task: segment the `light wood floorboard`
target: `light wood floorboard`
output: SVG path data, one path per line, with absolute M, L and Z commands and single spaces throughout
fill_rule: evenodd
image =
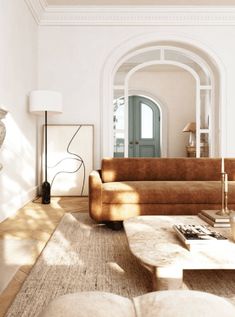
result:
M 0 317 L 3 317 L 20 289 L 26 277 L 27 277 L 40 254 L 63 216 L 67 212 L 81 212 L 88 211 L 88 197 L 53 197 L 51 200 L 51 204 L 47 205 L 41 204 L 39 199 L 29 203 L 22 208 L 13 216 L 0 223 L 0 239 L 25 239 L 34 240 L 37 242 L 35 248 L 34 248 L 30 257 L 30 262 L 25 265 L 21 266 L 7 287 L 0 296 Z M 12 255 L 13 259 L 14 261 L 14 255 Z

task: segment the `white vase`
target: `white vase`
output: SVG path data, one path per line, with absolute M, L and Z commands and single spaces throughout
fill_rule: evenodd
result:
M 6 135 L 6 129 L 5 125 L 1 120 L 4 119 L 7 113 L 7 111 L 1 108 L 0 107 L 0 149 L 2 145 Z
M 4 119 L 7 113 L 7 111 L 1 108 L 0 107 L 0 149 L 4 141 L 6 133 L 6 130 L 5 125 L 1 120 Z M 2 169 L 2 165 L 0 163 L 0 170 Z

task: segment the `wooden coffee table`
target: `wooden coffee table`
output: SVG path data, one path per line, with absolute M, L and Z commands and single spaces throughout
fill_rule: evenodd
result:
M 207 246 L 203 246 L 199 249 L 195 251 L 189 251 L 179 238 L 172 227 L 175 224 L 207 224 L 197 216 L 140 216 L 123 221 L 130 249 L 136 258 L 146 267 L 152 272 L 153 280 L 153 286 L 154 290 L 178 289 L 181 288 L 183 280 L 183 270 L 212 269 L 235 269 L 235 244 L 231 239 L 230 228 L 212 228 L 230 239 L 228 241 L 213 247 Z

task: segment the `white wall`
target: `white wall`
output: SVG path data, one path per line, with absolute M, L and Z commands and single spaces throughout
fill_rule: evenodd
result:
M 90 124 L 94 124 L 94 133 L 95 137 L 94 144 L 94 151 L 95 155 L 94 160 L 95 167 L 99 166 L 100 158 L 100 135 L 101 125 L 100 120 L 101 116 L 100 91 L 101 77 L 103 66 L 111 47 L 116 43 L 115 36 L 121 36 L 121 33 L 125 34 L 125 31 L 119 32 L 119 27 L 114 32 L 114 36 L 110 38 L 110 32 L 109 28 L 84 27 L 41 27 L 39 31 L 39 88 L 57 90 L 61 92 L 63 96 L 63 114 L 56 116 L 51 116 L 48 120 L 49 123 L 67 124 L 72 123 L 81 124 L 85 123 Z
M 227 85 L 226 90 L 226 100 L 223 100 L 221 124 L 223 124 L 222 137 L 223 150 L 225 155 L 235 156 L 235 139 L 233 136 L 235 132 L 234 123 L 235 112 L 234 108 L 235 100 L 234 86 L 235 78 L 235 62 L 234 58 L 235 50 L 231 43 L 231 39 L 235 37 L 235 27 L 199 26 L 182 26 L 172 27 L 168 26 L 162 27 L 157 26 L 149 27 L 120 27 L 114 26 L 110 27 L 66 26 L 42 26 L 39 32 L 39 88 L 57 89 L 61 91 L 64 97 L 65 107 L 64 113 L 60 116 L 52 118 L 53 122 L 64 123 L 93 123 L 95 126 L 95 167 L 99 167 L 101 154 L 100 149 L 100 133 L 101 129 L 100 122 L 100 111 L 102 107 L 102 91 L 101 86 L 102 72 L 107 58 L 117 50 L 122 45 L 138 37 L 145 38 L 149 37 L 162 40 L 166 34 L 166 36 L 183 41 L 189 40 L 213 53 L 223 66 L 225 71 Z
M 141 90 L 149 93 L 149 96 L 155 96 L 165 111 L 167 119 L 167 130 L 163 132 L 167 133 L 167 144 L 165 144 L 167 151 L 167 157 L 182 157 L 186 156 L 185 146 L 187 145 L 189 136 L 188 133 L 183 133 L 182 131 L 185 125 L 189 122 L 197 121 L 195 111 L 196 107 L 195 102 L 195 81 L 192 76 L 187 71 L 173 71 L 141 72 L 137 72 L 132 76 L 128 87 L 133 90 Z
M 36 176 L 36 119 L 28 111 L 28 103 L 27 96 L 29 92 L 37 87 L 37 26 L 28 8 L 23 0 L 1 0 L 0 5 L 0 70 L 0 107 L 3 106 L 9 113 L 4 121 L 7 131 L 6 139 L 0 151 L 0 158 L 3 168 L 0 172 L 0 221 L 16 211 L 35 196 Z

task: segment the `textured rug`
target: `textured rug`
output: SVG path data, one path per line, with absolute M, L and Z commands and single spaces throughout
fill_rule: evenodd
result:
M 31 316 L 36 317 L 45 305 L 52 299 L 63 294 L 81 291 L 92 291 L 94 290 L 107 291 L 129 297 L 137 296 L 145 293 L 151 291 L 151 280 L 149 275 L 146 271 L 131 254 L 128 248 L 126 237 L 123 231 L 113 231 L 105 226 L 97 224 L 90 219 L 87 213 L 79 213 L 77 214 L 66 214 L 58 226 L 22 287 L 6 316 L 11 317 Z
M 97 224 L 91 220 L 86 212 L 77 214 L 66 214 L 61 221 L 38 260 L 7 313 L 5 317 L 19 317 L 23 316 L 32 317 L 36 317 L 45 305 L 54 298 L 63 294 L 81 291 L 106 291 L 128 297 L 134 297 L 151 291 L 151 279 L 149 274 L 130 253 L 124 231 L 112 231 L 105 226 Z M 186 288 L 210 292 L 228 298 L 235 304 L 235 271 L 186 271 L 184 275 L 184 288 Z

